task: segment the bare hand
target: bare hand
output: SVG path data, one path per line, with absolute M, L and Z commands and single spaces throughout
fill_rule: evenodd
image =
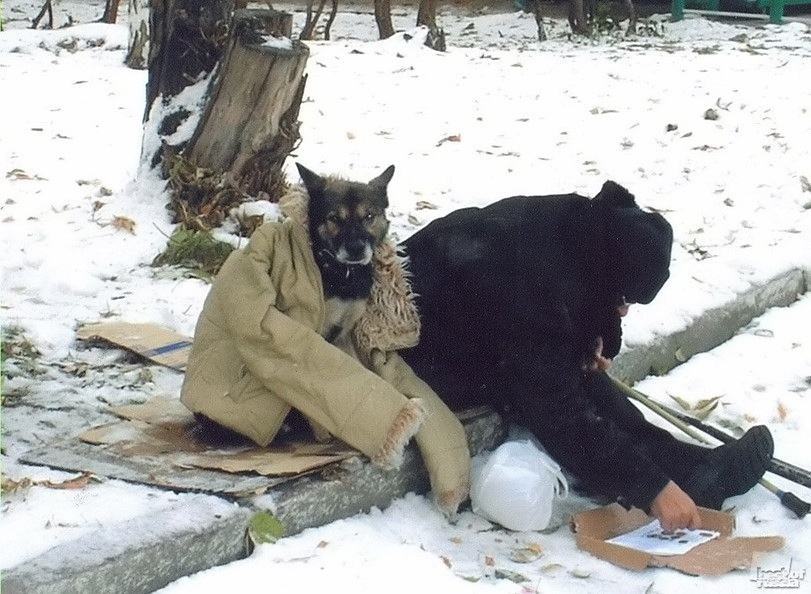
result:
M 665 532 L 670 532 L 677 529 L 684 528 L 696 529 L 701 527 L 697 507 L 691 498 L 674 482 L 670 481 L 655 498 L 651 506 L 651 514 L 657 518 Z
M 602 355 L 603 345 L 603 340 L 601 336 L 598 336 L 595 341 L 593 354 L 591 360 L 587 361 L 583 366 L 583 371 L 607 371 L 610 366 L 611 366 L 612 360 L 607 358 Z

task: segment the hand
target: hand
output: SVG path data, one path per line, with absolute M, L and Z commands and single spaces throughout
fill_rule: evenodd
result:
M 612 360 L 603 356 L 602 354 L 603 346 L 603 341 L 602 336 L 598 336 L 595 341 L 593 354 L 591 360 L 587 361 L 582 367 L 584 371 L 607 371 L 611 365 Z
M 700 528 L 700 519 L 696 505 L 690 497 L 673 481 L 669 481 L 654 500 L 651 506 L 651 514 L 658 518 L 665 533 L 681 528 L 688 528 L 693 529 Z

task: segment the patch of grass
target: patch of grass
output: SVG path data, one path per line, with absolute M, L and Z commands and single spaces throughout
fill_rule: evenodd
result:
M 231 245 L 214 239 L 209 231 L 196 231 L 180 226 L 169 239 L 166 249 L 153 260 L 153 266 L 162 266 L 167 265 L 180 267 L 186 269 L 191 276 L 209 280 L 217 273 L 227 257 L 234 249 Z

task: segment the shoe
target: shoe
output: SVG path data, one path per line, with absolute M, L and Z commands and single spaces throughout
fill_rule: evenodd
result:
M 769 467 L 774 451 L 774 442 L 770 432 L 766 426 L 758 425 L 749 429 L 741 438 L 713 449 L 695 471 L 687 479 L 681 488 L 700 506 L 719 510 L 726 498 L 745 493 L 756 484 Z

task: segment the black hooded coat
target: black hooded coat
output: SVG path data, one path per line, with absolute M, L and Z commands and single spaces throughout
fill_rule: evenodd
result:
M 640 210 L 630 192 L 610 181 L 593 200 L 575 194 L 508 198 L 484 208 L 461 209 L 433 222 L 404 242 L 422 324 L 420 345 L 401 353 L 417 374 L 453 408 L 491 404 L 533 432 L 550 454 L 588 489 L 646 509 L 668 481 L 684 478 L 703 458 L 707 450 L 678 441 L 668 433 L 646 422 L 639 411 L 614 387 L 605 373 L 589 370 L 600 336 L 603 356 L 613 358 L 621 347 L 621 319 L 618 307 L 625 303 L 650 303 L 668 278 L 673 229 L 661 215 Z

